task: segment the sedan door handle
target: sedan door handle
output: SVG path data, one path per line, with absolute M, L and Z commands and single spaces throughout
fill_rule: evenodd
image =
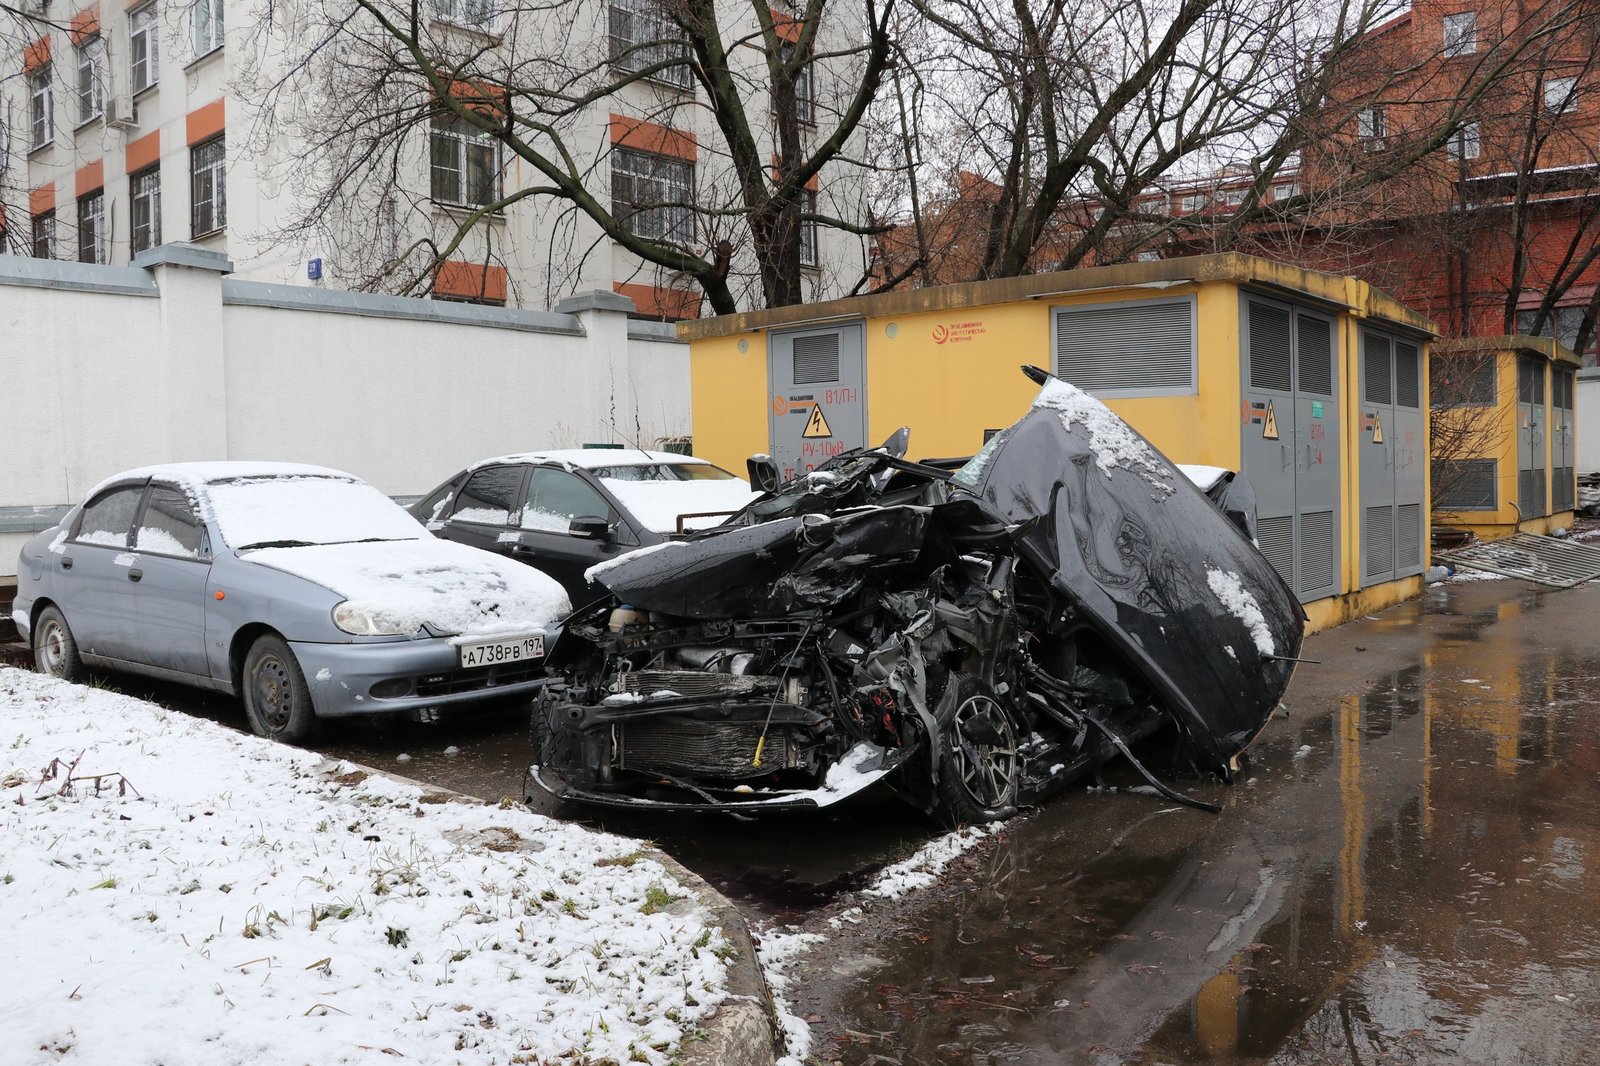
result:
M 64 555 L 61 560 L 61 565 L 62 569 L 69 570 L 72 568 L 73 564 L 72 558 Z
M 536 554 L 534 549 L 519 544 L 512 546 L 510 553 L 514 558 L 531 558 Z
M 142 570 L 137 568 L 131 568 L 128 572 L 128 579 L 132 582 L 138 582 L 143 578 Z

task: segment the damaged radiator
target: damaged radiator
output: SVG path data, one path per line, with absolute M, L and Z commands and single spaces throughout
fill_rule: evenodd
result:
M 798 765 L 798 752 L 787 726 L 768 726 L 760 767 L 751 764 L 764 728 L 760 722 L 740 723 L 667 717 L 620 724 L 616 727 L 618 767 L 643 772 L 686 773 L 727 778 L 752 778 Z
M 646 670 L 620 673 L 612 687 L 614 691 L 648 696 L 669 691 L 681 696 L 743 696 L 776 691 L 780 683 L 779 677 L 760 675 L 736 675 L 695 670 Z

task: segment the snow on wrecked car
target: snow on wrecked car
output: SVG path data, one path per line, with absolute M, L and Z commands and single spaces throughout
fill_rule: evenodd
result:
M 535 709 L 536 783 L 560 798 L 598 804 L 749 811 L 827 806 L 881 781 L 946 823 L 996 820 L 1121 754 L 1167 795 L 1186 800 L 1141 765 L 1128 745 L 1161 729 L 1173 729 L 1194 767 L 1222 775 L 1268 721 L 1289 681 L 1305 618 L 1293 593 L 1236 524 L 1132 428 L 1089 395 L 1034 368 L 1024 368 L 1043 387 L 1029 411 L 957 471 L 905 461 L 890 447 L 847 454 L 759 499 L 722 527 L 627 555 L 590 571 L 613 598 L 572 615 L 550 655 L 553 683 Z

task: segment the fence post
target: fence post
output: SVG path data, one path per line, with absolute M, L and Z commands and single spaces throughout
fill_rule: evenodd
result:
M 577 317 L 586 335 L 588 348 L 587 379 L 591 388 L 592 405 L 597 421 L 609 428 L 612 440 L 591 443 L 621 443 L 647 448 L 651 442 L 639 439 L 641 431 L 637 416 L 638 399 L 632 378 L 628 349 L 628 316 L 637 309 L 631 298 L 612 291 L 592 290 L 573 294 L 559 301 L 553 310 Z
M 158 361 L 151 372 L 164 374 L 167 395 L 165 432 L 168 458 L 173 461 L 228 459 L 228 398 L 226 386 L 226 359 L 221 278 L 234 270 L 227 255 L 184 242 L 163 244 L 138 255 L 130 265 L 147 270 L 155 281 L 161 304 Z

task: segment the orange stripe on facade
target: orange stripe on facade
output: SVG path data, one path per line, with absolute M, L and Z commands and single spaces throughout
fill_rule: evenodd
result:
M 51 39 L 44 35 L 25 48 L 23 60 L 24 72 L 29 73 L 51 62 Z
M 128 143 L 125 150 L 125 169 L 127 173 L 132 174 L 157 163 L 160 157 L 160 131 L 157 130 Z
M 69 33 L 70 39 L 75 46 L 80 45 L 86 40 L 99 34 L 100 30 L 99 12 L 97 8 L 91 8 L 74 14 L 71 19 Z
M 630 118 L 613 113 L 610 117 L 611 142 L 615 146 L 658 155 L 669 156 L 693 162 L 697 159 L 698 149 L 696 137 L 693 133 L 680 131 L 641 120 Z
M 434 292 L 438 295 L 501 302 L 505 302 L 507 294 L 507 273 L 504 267 L 458 261 L 447 261 L 437 265 Z
M 47 183 L 30 189 L 29 198 L 29 206 L 30 214 L 37 216 L 53 211 L 56 205 L 56 191 L 54 183 Z
M 615 291 L 632 299 L 641 315 L 671 320 L 699 318 L 702 297 L 700 293 L 655 286 L 618 282 L 613 284 Z
M 489 83 L 457 80 L 449 82 L 448 93 L 467 108 L 480 114 L 496 116 L 504 114 L 505 90 Z
M 769 8 L 770 15 L 773 23 L 776 36 L 781 40 L 791 44 L 796 43 L 800 36 L 802 23 L 790 15 Z
M 82 197 L 104 187 L 104 160 L 91 163 L 79 169 L 75 175 L 75 193 L 77 197 Z
M 780 158 L 774 154 L 771 158 L 771 178 L 775 185 L 780 179 Z M 809 178 L 802 188 L 815 192 L 819 190 L 819 174 L 814 174 Z
M 222 98 L 189 113 L 186 117 L 186 144 L 193 146 L 223 132 L 225 127 L 225 103 Z

